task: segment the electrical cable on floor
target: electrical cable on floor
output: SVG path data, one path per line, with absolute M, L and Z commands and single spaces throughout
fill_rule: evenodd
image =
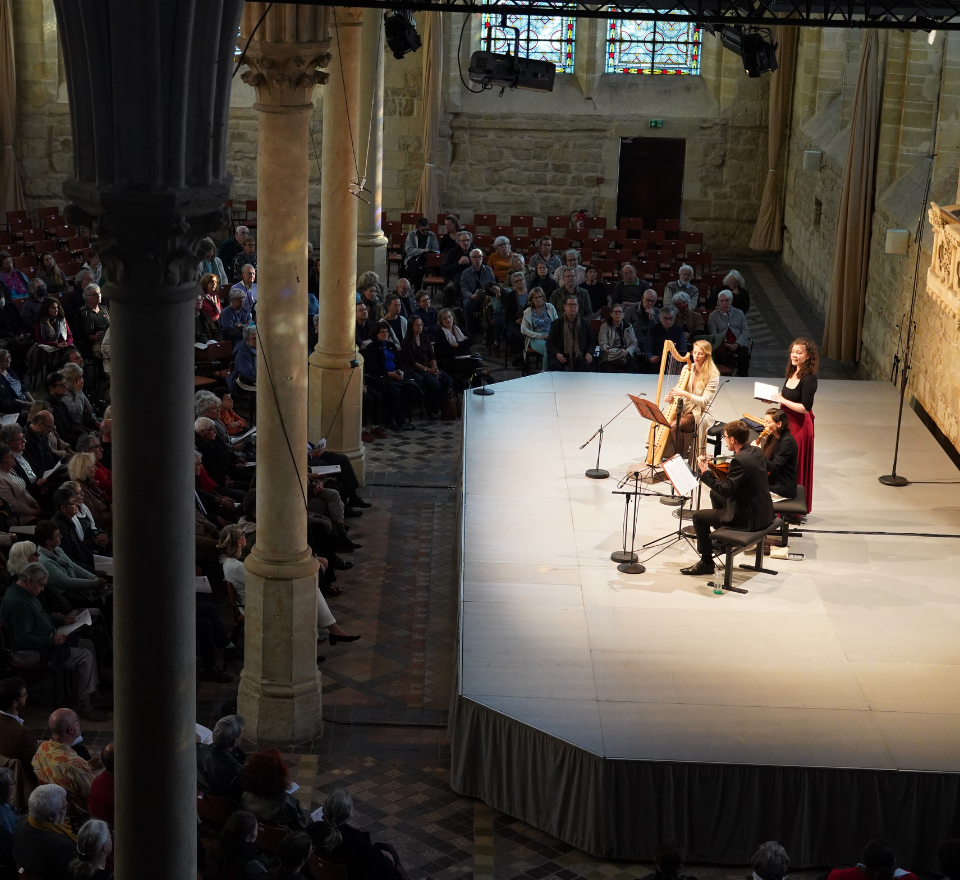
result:
M 805 534 L 822 534 L 880 536 L 903 537 L 944 538 L 960 538 L 960 533 L 953 534 L 926 533 L 869 531 L 857 530 L 825 530 L 809 528 L 802 525 L 796 527 Z

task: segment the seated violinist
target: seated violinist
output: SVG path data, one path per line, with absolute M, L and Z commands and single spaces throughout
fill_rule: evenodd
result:
M 786 414 L 778 408 L 771 408 L 766 411 L 764 418 L 764 437 L 756 442 L 767 461 L 768 480 L 771 493 L 785 499 L 793 499 L 797 496 L 798 449 L 796 441 L 792 435 Z

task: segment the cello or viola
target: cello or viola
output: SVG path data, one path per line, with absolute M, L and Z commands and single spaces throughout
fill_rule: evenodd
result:
M 718 478 L 724 479 L 728 476 L 730 467 L 730 458 L 723 457 L 715 460 L 708 460 L 708 467 Z M 771 428 L 765 428 L 760 434 L 755 444 L 758 445 L 773 432 Z

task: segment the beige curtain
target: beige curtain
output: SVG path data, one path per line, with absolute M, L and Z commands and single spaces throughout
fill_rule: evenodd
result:
M 752 249 L 764 251 L 782 251 L 783 199 L 782 166 L 790 130 L 799 29 L 795 27 L 779 26 L 773 29 L 773 39 L 778 45 L 778 69 L 771 75 L 769 98 L 768 125 L 768 169 L 757 220 L 750 243 Z
M 841 189 L 830 292 L 823 342 L 823 356 L 845 362 L 857 362 L 860 358 L 872 215 L 879 119 L 882 101 L 882 86 L 879 73 L 879 43 L 877 31 L 869 30 L 863 33 L 859 68 L 845 169 Z
M 436 171 L 434 165 L 439 139 L 442 37 L 441 12 L 427 12 L 423 35 L 423 137 L 424 167 L 414 209 L 417 214 L 427 217 L 432 223 L 441 210 Z
M 17 109 L 16 94 L 16 76 L 14 56 L 13 27 L 11 0 L 0 0 L 0 218 L 5 219 L 5 211 L 22 210 L 24 203 L 13 146 L 16 132 Z

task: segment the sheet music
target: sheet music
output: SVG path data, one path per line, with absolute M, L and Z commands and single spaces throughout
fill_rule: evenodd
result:
M 755 382 L 754 397 L 759 400 L 766 402 L 772 403 L 776 401 L 776 396 L 780 393 L 777 387 L 767 383 Z
M 678 494 L 686 496 L 692 493 L 697 487 L 698 481 L 681 456 L 676 455 L 670 459 L 662 461 L 661 465 Z

